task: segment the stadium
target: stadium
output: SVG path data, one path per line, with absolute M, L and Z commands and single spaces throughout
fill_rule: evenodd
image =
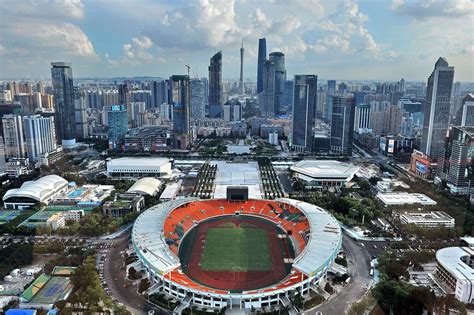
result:
M 342 236 L 339 224 L 333 216 L 317 206 L 300 201 L 284 198 L 272 200 L 254 199 L 236 201 L 230 196 L 226 199 L 203 200 L 196 198 L 184 198 L 160 204 L 147 210 L 138 217 L 134 225 L 132 235 L 132 247 L 138 258 L 133 268 L 145 270 L 153 284 L 148 294 L 163 293 L 170 298 L 180 302 L 177 308 L 184 309 L 191 306 L 205 308 L 209 311 L 227 309 L 264 309 L 286 307 L 291 309 L 291 302 L 296 295 L 308 296 L 311 290 L 327 272 L 341 248 Z

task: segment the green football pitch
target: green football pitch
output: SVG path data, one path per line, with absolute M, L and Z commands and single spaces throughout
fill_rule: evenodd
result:
M 272 269 L 272 261 L 268 244 L 268 236 L 266 230 L 255 228 L 218 228 L 209 229 L 206 236 L 203 252 L 201 258 L 201 268 L 206 271 L 230 271 L 234 272 L 257 271 L 268 271 Z

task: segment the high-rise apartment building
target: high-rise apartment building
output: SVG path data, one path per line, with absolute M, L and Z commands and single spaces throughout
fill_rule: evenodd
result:
M 5 155 L 7 159 L 12 158 L 26 158 L 26 148 L 24 138 L 23 121 L 21 115 L 13 114 L 7 114 L 2 117 L 3 134 L 5 143 Z
M 38 161 L 40 155 L 54 151 L 57 147 L 56 143 L 55 128 L 54 117 L 44 117 L 40 115 L 34 115 L 30 116 L 25 116 L 23 119 L 24 134 L 26 140 L 27 154 L 30 161 Z
M 361 103 L 356 105 L 355 109 L 354 124 L 354 131 L 358 133 L 363 133 L 367 132 L 370 128 L 370 120 L 371 108 L 370 104 L 367 104 Z
M 222 72 L 222 51 L 218 51 L 210 60 L 209 73 L 209 97 L 210 117 L 220 117 L 222 113 L 222 108 L 224 101 L 223 97 Z
M 79 139 L 86 139 L 89 135 L 87 116 L 87 107 L 85 99 L 85 93 L 82 91 L 76 90 L 74 96 L 75 115 L 76 137 Z
M 196 78 L 190 80 L 191 102 L 191 113 L 190 115 L 192 120 L 203 119 L 205 116 L 205 108 L 206 102 L 205 95 L 206 97 L 205 90 L 205 83 L 201 80 Z
M 428 79 L 424 117 L 423 131 L 421 145 L 421 151 L 428 155 L 432 160 L 436 160 L 439 151 L 444 145 L 444 139 L 448 128 L 450 109 L 450 100 L 454 74 L 454 67 L 450 66 L 445 58 L 440 57 L 435 64 L 435 67 Z
M 264 65 L 267 57 L 266 48 L 266 40 L 265 38 L 260 38 L 259 40 L 258 51 L 258 55 L 257 76 L 257 94 L 262 92 L 263 90 Z
M 58 141 L 62 142 L 63 147 L 67 148 L 74 147 L 76 143 L 76 135 L 75 112 L 74 100 L 73 77 L 71 65 L 70 63 L 60 62 L 52 62 L 51 67 L 52 83 L 54 91 L 56 135 Z
M 6 170 L 6 164 L 5 147 L 2 135 L 1 137 L 0 135 L 0 175 L 1 175 L 5 174 Z
M 182 149 L 187 149 L 192 140 L 190 124 L 190 105 L 191 97 L 189 76 L 185 75 L 174 75 L 170 77 L 170 96 L 171 104 L 173 107 L 173 128 L 175 143 L 175 148 Z
M 232 100 L 225 103 L 224 106 L 223 117 L 225 121 L 230 122 L 238 121 L 242 120 L 242 106 L 240 102 L 236 100 Z
M 163 80 L 159 81 L 152 81 L 151 85 L 151 89 L 152 107 L 155 108 L 159 108 L 160 105 L 164 103 L 168 103 L 168 81 L 166 80 Z
M 315 115 L 317 100 L 317 75 L 295 75 L 294 80 L 294 92 L 293 107 L 292 111 L 293 115 L 292 146 L 295 150 L 303 152 L 304 151 L 312 151 L 313 147 L 313 135 L 312 131 L 315 123 Z
M 327 92 L 330 94 L 335 94 L 336 92 L 336 80 L 328 80 L 327 83 Z
M 355 98 L 348 96 L 340 96 L 336 95 L 332 97 L 332 108 L 331 131 L 331 139 L 330 143 L 331 147 L 331 152 L 338 155 L 351 156 L 352 152 L 354 126 Z
M 448 135 L 445 139 L 445 145 L 440 151 L 438 158 L 438 172 L 437 176 L 445 180 L 452 193 L 459 194 L 469 194 L 474 192 L 474 127 L 470 126 L 454 126 L 448 131 Z

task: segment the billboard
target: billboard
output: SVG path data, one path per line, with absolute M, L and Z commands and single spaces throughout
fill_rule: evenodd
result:
M 388 141 L 388 148 L 387 152 L 390 153 L 394 153 L 395 142 L 396 141 L 392 139 Z
M 417 159 L 416 164 L 416 170 L 423 174 L 427 173 L 427 166 L 419 161 Z

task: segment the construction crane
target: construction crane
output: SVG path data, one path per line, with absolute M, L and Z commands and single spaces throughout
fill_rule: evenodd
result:
M 187 68 L 188 78 L 190 74 L 190 70 L 191 66 L 187 64 L 184 66 Z

